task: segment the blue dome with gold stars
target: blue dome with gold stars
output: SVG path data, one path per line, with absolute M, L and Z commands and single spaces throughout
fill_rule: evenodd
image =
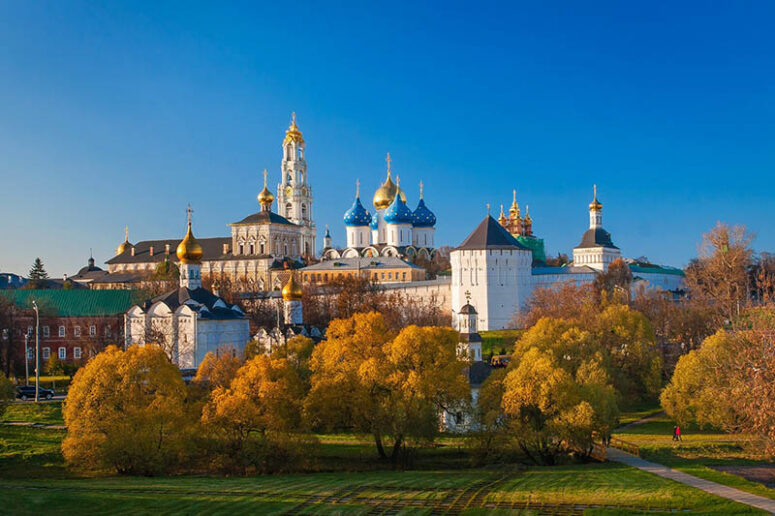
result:
M 385 211 L 383 216 L 386 223 L 389 224 L 411 224 L 413 217 L 412 213 L 400 195 L 396 195 L 393 201 Z
M 414 227 L 434 227 L 436 222 L 436 215 L 428 208 L 424 202 L 424 199 L 421 198 L 416 209 L 415 210 L 412 215 L 412 223 Z
M 363 206 L 358 196 L 356 198 L 352 206 L 344 215 L 344 222 L 347 227 L 355 227 L 368 226 L 371 222 L 372 217 L 368 211 Z

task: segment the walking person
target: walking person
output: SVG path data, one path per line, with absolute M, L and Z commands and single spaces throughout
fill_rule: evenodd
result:
M 676 424 L 674 427 L 672 439 L 673 441 L 677 441 L 678 440 L 678 436 L 679 428 Z
M 675 430 L 675 440 L 680 441 L 682 441 L 681 434 L 681 430 L 679 425 L 676 425 Z

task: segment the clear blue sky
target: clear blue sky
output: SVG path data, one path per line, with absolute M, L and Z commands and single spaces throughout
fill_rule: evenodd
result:
M 320 238 L 327 223 L 340 246 L 343 242 L 342 213 L 350 206 L 357 177 L 368 200 L 384 175 L 384 156 L 388 150 L 413 207 L 417 203 L 417 183 L 424 180 L 426 203 L 438 214 L 437 244 L 457 245 L 485 215 L 485 203 L 508 205 L 514 187 L 521 205 L 529 204 L 535 232 L 546 240 L 548 253 L 570 252 L 587 226 L 592 184 L 597 182 L 604 207 L 604 224 L 625 255 L 681 266 L 694 256 L 702 233 L 719 221 L 744 224 L 757 234 L 756 249 L 775 251 L 775 37 L 775 5 L 771 2 L 617 2 L 391 3 L 376 8 L 371 1 L 346 4 L 287 2 L 256 3 L 126 2 L 9 2 L 0 3 L 0 212 L 0 271 L 26 273 L 34 257 L 40 256 L 53 276 L 77 271 L 93 248 L 98 264 L 110 258 L 128 223 L 131 240 L 183 237 L 186 203 L 192 202 L 197 236 L 228 236 L 228 224 L 256 211 L 263 168 L 268 167 L 273 189 L 279 177 L 280 145 L 291 111 L 296 111 L 305 137 Z

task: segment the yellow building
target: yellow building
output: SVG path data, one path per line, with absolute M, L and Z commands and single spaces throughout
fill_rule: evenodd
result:
M 424 269 L 395 257 L 381 257 L 361 258 L 342 258 L 325 261 L 300 269 L 302 280 L 305 284 L 324 284 L 338 278 L 350 276 L 360 276 L 371 280 L 377 283 L 406 283 L 425 280 L 427 275 Z

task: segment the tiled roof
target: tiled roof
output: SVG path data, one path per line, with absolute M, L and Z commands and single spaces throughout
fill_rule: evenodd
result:
M 566 274 L 591 274 L 600 272 L 588 266 L 578 266 L 568 265 L 570 266 L 552 267 L 532 267 L 532 275 Z
M 31 300 L 36 300 L 42 315 L 69 317 L 102 316 L 120 314 L 124 313 L 139 300 L 137 291 L 127 290 L 63 290 L 12 290 L 0 292 L 0 296 L 5 296 L 18 306 L 24 308 L 32 308 Z
M 142 308 L 147 311 L 152 305 L 158 302 L 162 302 L 168 306 L 173 311 L 183 304 L 187 304 L 203 318 L 220 319 L 234 319 L 243 318 L 244 314 L 235 309 L 235 305 L 231 305 L 211 292 L 201 287 L 193 290 L 186 287 L 181 287 L 146 301 L 142 304 Z M 226 306 L 218 306 L 219 301 Z
M 588 248 L 599 247 L 619 249 L 613 244 L 610 233 L 599 227 L 597 228 L 590 228 L 583 234 L 581 243 L 575 248 Z
M 528 248 L 521 244 L 491 216 L 489 214 L 463 242 L 456 250 L 508 249 L 513 249 L 528 250 Z
M 482 385 L 492 372 L 492 366 L 485 362 L 474 362 L 467 368 L 466 372 L 471 386 L 478 386 Z
M 296 225 L 284 217 L 271 211 L 260 211 L 245 218 L 238 222 L 233 223 L 230 225 L 255 224 L 267 224 L 274 223 L 272 224 Z
M 133 246 L 135 251 L 133 257 L 129 249 L 123 253 L 112 258 L 105 263 L 109 264 L 139 263 L 156 262 L 162 262 L 167 257 L 172 261 L 178 261 L 175 253 L 178 245 L 182 239 L 169 239 L 163 240 L 141 241 Z M 214 238 L 197 238 L 197 240 L 203 248 L 203 261 L 219 259 L 223 258 L 223 247 L 225 243 L 231 246 L 232 241 L 231 237 L 216 237 Z M 164 252 L 167 244 L 170 248 L 170 254 L 168 255 Z M 154 252 L 153 256 L 150 255 L 150 247 L 154 247 Z

